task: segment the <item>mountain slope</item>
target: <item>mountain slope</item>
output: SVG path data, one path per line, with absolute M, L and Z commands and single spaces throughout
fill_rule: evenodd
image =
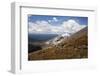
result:
M 88 56 L 88 39 L 87 41 L 88 37 L 87 35 L 88 31 L 86 26 L 85 28 L 84 28 L 81 30 L 70 36 L 69 38 L 63 39 L 63 41 L 57 45 L 56 45 L 46 48 L 43 49 L 32 53 L 29 53 L 28 58 L 30 60 L 41 60 L 56 59 L 67 59 L 82 58 L 87 58 Z

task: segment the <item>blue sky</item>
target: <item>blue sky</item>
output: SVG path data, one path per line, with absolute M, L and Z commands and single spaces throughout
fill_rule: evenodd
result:
M 46 21 L 51 20 L 54 18 L 55 18 L 59 21 L 54 21 L 50 22 L 51 24 L 58 25 L 62 23 L 64 21 L 66 21 L 70 19 L 76 20 L 80 25 L 88 25 L 88 17 L 84 17 L 72 16 L 57 16 L 43 15 L 32 15 L 30 16 L 29 14 L 28 18 L 28 22 L 35 22 L 39 20 L 41 21 L 44 20 Z
M 71 30 L 73 25 L 75 28 L 73 29 L 77 29 L 78 27 L 78 29 L 84 27 L 82 26 L 87 26 L 88 24 L 88 17 L 84 17 L 72 16 L 57 16 L 43 15 L 28 15 L 29 31 L 31 33 L 47 33 L 45 32 L 50 33 L 64 33 L 66 31 L 70 31 L 71 33 L 70 28 Z

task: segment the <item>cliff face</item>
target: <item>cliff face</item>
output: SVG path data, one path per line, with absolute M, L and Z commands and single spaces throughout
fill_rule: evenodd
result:
M 29 53 L 28 58 L 30 60 L 42 60 L 57 59 L 72 59 L 83 58 L 87 58 L 88 56 L 88 37 L 87 33 L 88 35 L 88 31 L 87 27 L 85 28 L 84 28 L 81 30 L 72 35 L 68 38 L 65 39 L 60 43 L 56 45 L 48 47 L 49 48 L 45 48 L 41 50 L 31 53 Z

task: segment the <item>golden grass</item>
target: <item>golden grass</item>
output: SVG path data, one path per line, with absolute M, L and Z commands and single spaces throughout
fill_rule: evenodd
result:
M 73 39 L 66 40 L 59 44 L 48 48 L 45 48 L 41 50 L 31 53 L 29 53 L 28 58 L 28 60 L 42 60 L 57 59 L 74 59 L 78 58 L 76 59 L 81 58 L 88 58 L 88 42 L 87 38 L 88 40 L 87 33 L 84 34 L 76 38 L 71 38 Z

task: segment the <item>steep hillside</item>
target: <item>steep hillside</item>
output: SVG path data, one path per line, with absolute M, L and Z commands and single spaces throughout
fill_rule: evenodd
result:
M 87 58 L 88 56 L 88 39 L 87 41 L 88 37 L 88 34 L 87 36 L 88 31 L 87 27 L 77 32 L 68 38 L 63 40 L 60 44 L 56 45 L 46 48 L 43 49 L 32 53 L 29 53 L 28 58 L 30 60 L 42 60 L 57 59 L 70 59 L 83 58 Z

